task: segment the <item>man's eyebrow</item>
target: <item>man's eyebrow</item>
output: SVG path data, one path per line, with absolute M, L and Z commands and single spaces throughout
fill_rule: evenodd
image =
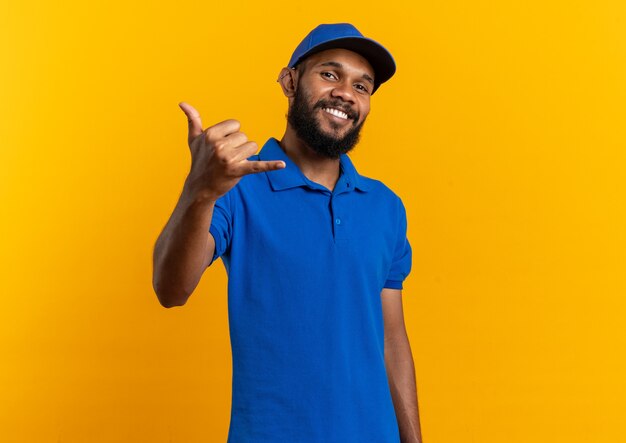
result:
M 321 63 L 320 66 L 332 66 L 338 68 L 343 68 L 343 66 L 341 63 L 334 61 L 329 61 L 327 62 Z
M 331 66 L 340 69 L 344 67 L 341 63 L 334 61 L 327 61 L 329 62 L 320 63 L 319 66 Z M 370 76 L 366 73 L 362 74 L 362 78 L 368 81 L 372 84 L 374 84 L 374 81 L 371 76 Z

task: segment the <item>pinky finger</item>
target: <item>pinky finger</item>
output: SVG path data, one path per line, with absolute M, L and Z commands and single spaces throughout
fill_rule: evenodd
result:
M 286 167 L 285 161 L 251 161 L 247 160 L 242 162 L 239 171 L 241 175 L 245 175 L 249 174 L 282 169 Z

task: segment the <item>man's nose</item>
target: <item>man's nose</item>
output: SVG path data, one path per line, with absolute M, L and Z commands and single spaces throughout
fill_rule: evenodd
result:
M 352 87 L 352 84 L 348 82 L 343 81 L 337 83 L 333 89 L 331 93 L 332 96 L 341 98 L 345 101 L 355 103 L 355 93 Z

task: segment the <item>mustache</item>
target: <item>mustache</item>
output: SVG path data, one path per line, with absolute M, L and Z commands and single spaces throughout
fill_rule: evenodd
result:
M 351 120 L 358 121 L 359 117 L 360 117 L 358 113 L 353 110 L 349 105 L 346 105 L 339 101 L 329 101 L 324 99 L 320 99 L 313 108 L 324 108 L 329 107 L 334 108 L 346 113 Z

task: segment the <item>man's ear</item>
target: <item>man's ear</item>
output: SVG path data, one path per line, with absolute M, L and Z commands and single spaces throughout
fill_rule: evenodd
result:
M 280 84 L 284 94 L 287 97 L 294 97 L 297 84 L 298 78 L 297 72 L 295 68 L 289 68 L 285 67 L 281 69 L 279 76 L 277 80 Z

